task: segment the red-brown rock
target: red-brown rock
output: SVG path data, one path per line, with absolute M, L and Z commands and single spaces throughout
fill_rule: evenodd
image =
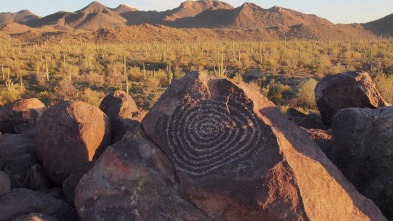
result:
M 41 161 L 47 174 L 56 184 L 61 185 L 66 178 L 80 165 L 97 159 L 111 142 L 110 124 L 108 118 L 99 108 L 82 102 L 73 102 L 65 101 L 57 104 L 51 107 L 44 112 L 37 126 L 35 145 L 36 154 Z
M 325 153 L 329 159 L 331 159 L 332 141 L 332 131 L 331 129 L 327 130 L 315 129 L 304 129 L 307 134 L 308 134 L 309 138 L 315 142 L 322 150 Z
M 12 104 L 0 109 L 0 131 L 3 133 L 20 133 L 25 130 L 35 127 L 40 117 L 46 108 L 44 104 L 36 98 L 30 99 L 23 99 L 19 100 Z
M 58 200 L 50 196 L 27 189 L 12 189 L 9 193 L 5 194 L 0 197 L 0 220 L 5 221 L 10 221 L 15 219 L 24 215 L 28 215 L 32 213 L 41 213 L 48 216 L 52 216 L 65 221 L 74 221 L 78 219 L 74 209 L 64 202 L 65 201 Z
M 216 220 L 386 220 L 379 209 L 369 200 L 361 195 L 356 190 L 318 147 L 299 127 L 285 119 L 275 105 L 264 97 L 259 92 L 248 87 L 245 83 L 235 84 L 227 80 L 209 80 L 205 75 L 193 71 L 171 85 L 141 122 L 145 132 L 162 150 L 174 165 L 176 175 L 180 182 L 180 192 L 188 200 Z
M 20 217 L 19 217 L 13 221 L 60 221 L 60 220 L 52 216 L 48 216 L 41 213 L 32 213 L 28 215 L 24 215 Z
M 144 135 L 142 130 L 138 127 L 132 132 L 128 132 L 121 141 L 109 147 L 100 158 L 89 172 L 82 177 L 75 191 L 75 205 L 81 220 L 186 220 L 209 220 L 205 213 L 200 210 L 190 203 L 184 200 L 176 188 L 177 184 L 173 171 L 172 165 L 156 145 L 155 145 Z
M 136 104 L 132 97 L 128 94 L 123 91 L 118 90 L 112 93 L 111 93 L 105 97 L 102 101 L 100 105 L 100 109 L 107 115 L 110 121 L 113 143 L 115 143 L 121 140 L 125 133 L 127 128 L 126 124 L 135 128 L 140 123 L 134 119 L 139 116 L 138 109 Z
M 291 121 L 300 127 L 306 128 L 309 129 L 318 129 L 325 130 L 329 129 L 329 127 L 325 125 L 324 125 L 322 120 L 318 115 L 313 113 L 307 115 L 293 108 L 288 108 L 286 115 L 287 119 Z
M 380 207 L 385 216 L 390 220 L 393 220 L 393 153 L 393 107 L 385 107 L 374 110 L 367 108 L 351 108 L 338 111 L 333 121 L 332 127 L 333 131 L 332 156 L 333 161 L 342 172 L 354 185 L 362 194 L 374 201 L 375 204 Z
M 315 94 L 316 102 L 322 118 L 325 124 L 330 125 L 337 111 L 341 109 L 353 107 L 360 107 L 377 108 L 391 105 L 384 101 L 384 100 L 376 88 L 374 83 L 367 72 L 345 72 L 323 78 L 317 85 L 315 89 Z

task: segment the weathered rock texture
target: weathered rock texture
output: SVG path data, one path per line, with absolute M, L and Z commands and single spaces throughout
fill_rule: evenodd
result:
M 308 134 L 309 138 L 315 142 L 327 156 L 330 160 L 331 159 L 332 141 L 332 131 L 331 129 L 327 130 L 315 129 L 304 129 L 307 134 Z
M 63 183 L 62 187 L 66 200 L 69 204 L 74 205 L 74 201 L 75 195 L 74 191 L 78 184 L 80 180 L 94 165 L 94 163 L 93 162 L 89 162 L 80 166 L 75 170 L 73 172 Z
M 49 189 L 54 186 L 52 182 L 45 172 L 41 164 L 35 164 L 29 168 L 28 176 L 28 180 L 29 188 L 33 190 L 48 189 Z
M 102 101 L 100 105 L 100 109 L 107 115 L 110 121 L 113 141 L 113 143 L 120 141 L 126 132 L 127 128 L 127 125 L 130 126 L 130 123 L 134 127 L 138 126 L 139 122 L 134 119 L 139 115 L 137 105 L 130 95 L 127 94 L 123 91 L 118 90 L 106 96 Z
M 14 189 L 8 193 L 1 196 L 0 199 L 0 220 L 4 221 L 8 221 L 13 220 L 24 215 L 28 215 L 32 213 L 41 213 L 48 216 L 52 216 L 65 221 L 74 221 L 78 219 L 77 215 L 75 212 L 75 210 L 66 203 L 64 201 L 58 200 L 48 195 L 43 194 L 27 189 Z
M 60 220 L 52 216 L 48 216 L 41 213 L 32 213 L 28 215 L 24 215 L 12 221 L 60 221 Z
M 209 220 L 207 216 L 200 210 L 182 198 L 179 192 L 175 189 L 176 183 L 172 165 L 159 149 L 159 148 L 145 137 L 139 126 L 132 132 L 128 132 L 120 142 L 108 148 L 94 166 L 80 181 L 75 191 L 75 205 L 81 220 L 196 220 Z
M 321 118 L 316 114 L 309 114 L 307 115 L 293 108 L 289 108 L 286 113 L 286 115 L 287 119 L 291 121 L 300 127 L 306 128 L 309 129 L 320 129 L 325 130 L 329 129 L 329 127 L 323 124 L 323 122 Z
M 208 80 L 202 73 L 192 72 L 172 84 L 142 121 L 145 132 L 165 153 L 174 165 L 176 175 L 180 182 L 180 192 L 188 200 L 216 220 L 365 220 L 385 220 L 381 212 L 371 201 L 359 194 L 341 173 L 326 157 L 318 147 L 303 131 L 283 117 L 275 105 L 257 92 L 249 88 L 243 83 L 236 85 L 226 80 Z
M 393 220 L 393 144 L 393 107 L 384 107 L 375 110 L 367 108 L 352 108 L 340 110 L 335 117 L 333 121 L 333 135 L 332 160 L 363 195 L 373 200 L 376 205 L 380 207 L 382 211 L 389 220 Z
M 11 189 L 11 181 L 8 175 L 2 171 L 0 171 L 0 196 L 4 194 L 9 192 Z
M 332 120 L 338 110 L 353 107 L 360 107 L 377 108 L 391 105 L 384 101 L 384 100 L 376 88 L 374 83 L 367 72 L 347 72 L 345 73 L 341 73 L 323 78 L 316 86 L 315 91 L 316 102 L 324 123 L 328 125 L 332 124 Z
M 0 131 L 3 133 L 20 133 L 25 130 L 35 127 L 40 117 L 46 108 L 44 104 L 36 98 L 30 99 L 23 99 L 19 100 L 12 104 L 7 106 L 4 108 L 0 108 Z
M 2 141 L 0 144 L 0 169 L 7 173 L 11 180 L 12 188 L 28 187 L 28 182 L 26 182 L 29 168 L 37 161 L 36 157 L 34 153 L 34 142 L 32 138 L 28 135 L 24 134 L 4 134 Z
M 56 184 L 61 185 L 66 178 L 81 164 L 91 161 L 96 160 L 105 149 L 111 142 L 110 124 L 106 115 L 97 107 L 81 102 L 73 102 L 65 101 L 57 104 L 51 107 L 44 112 L 37 126 L 35 142 L 35 148 L 37 155 L 43 164 L 45 170 L 48 175 Z

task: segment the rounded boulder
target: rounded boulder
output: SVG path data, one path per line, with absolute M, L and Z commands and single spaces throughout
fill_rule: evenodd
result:
M 78 101 L 74 102 L 70 101 L 67 101 L 56 104 L 45 111 L 37 125 L 37 129 L 35 141 L 35 148 L 37 156 L 40 159 L 47 174 L 56 184 L 61 185 L 68 176 L 81 165 L 87 162 L 93 161 L 97 159 L 111 142 L 110 122 L 107 116 L 97 107 Z
M 2 108 L 0 106 L 0 131 L 3 133 L 20 133 L 26 130 L 31 128 L 35 128 L 36 125 L 40 117 L 46 109 L 45 105 L 39 100 L 35 98 L 30 99 L 21 99 L 10 105 L 8 105 Z

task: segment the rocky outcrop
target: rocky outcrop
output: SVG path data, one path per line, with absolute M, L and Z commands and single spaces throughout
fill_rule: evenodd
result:
M 329 129 L 329 127 L 325 125 L 324 125 L 322 120 L 318 115 L 313 113 L 307 115 L 293 108 L 288 108 L 286 115 L 287 119 L 291 121 L 300 127 L 302 127 L 308 129 L 318 129 L 325 130 Z
M 142 122 L 145 133 L 156 143 L 174 165 L 176 175 L 179 180 L 180 193 L 193 204 L 217 220 L 379 220 L 385 220 L 379 209 L 369 200 L 358 193 L 342 174 L 326 157 L 316 144 L 309 139 L 306 133 L 283 117 L 275 105 L 260 94 L 243 83 L 234 84 L 227 80 L 209 80 L 203 73 L 193 72 L 172 84 L 146 116 Z
M 35 145 L 36 154 L 41 161 L 47 174 L 56 184 L 61 185 L 66 178 L 80 165 L 97 159 L 111 142 L 110 124 L 106 115 L 97 107 L 81 102 L 73 102 L 65 101 L 57 104 L 51 107 L 44 112 L 37 126 Z
M 100 105 L 100 109 L 107 115 L 110 121 L 113 143 L 120 141 L 126 132 L 127 125 L 135 127 L 140 123 L 134 119 L 139 115 L 137 106 L 135 102 L 129 94 L 127 94 L 123 91 L 118 90 L 112 93 L 111 93 L 105 97 L 102 101 Z
M 362 107 L 377 108 L 391 105 L 384 101 L 384 100 L 376 88 L 374 83 L 367 72 L 347 72 L 345 73 L 341 73 L 323 78 L 316 86 L 315 91 L 316 102 L 324 123 L 328 125 L 332 124 L 332 120 L 338 110 L 346 108 L 357 107 L 364 108 Z
M 4 108 L 0 108 L 0 131 L 3 133 L 20 133 L 25 130 L 35 127 L 40 117 L 46 108 L 44 104 L 36 98 L 30 99 L 23 99 L 19 100 L 12 104 L 7 106 Z
M 334 163 L 338 166 L 343 173 L 356 187 L 365 196 L 373 200 L 376 205 L 380 207 L 382 211 L 389 220 L 393 220 L 393 193 L 392 189 L 393 181 L 393 107 L 384 107 L 375 110 L 367 108 L 352 108 L 340 110 L 335 117 L 332 124 L 333 134 L 332 159 Z
M 48 216 L 52 216 L 65 221 L 74 221 L 78 219 L 78 218 L 74 210 L 66 203 L 64 201 L 58 200 L 48 195 L 43 194 L 26 189 L 14 189 L 8 193 L 1 196 L 0 199 L 0 220 L 8 221 L 13 220 L 24 215 L 28 215 L 32 213 L 41 213 Z
M 173 168 L 171 164 L 158 147 L 146 138 L 139 126 L 132 132 L 128 132 L 121 141 L 108 148 L 94 166 L 80 181 L 75 191 L 75 205 L 81 220 L 196 220 L 209 220 L 209 218 L 201 211 L 190 203 L 184 200 L 176 189 L 177 183 L 173 172 Z

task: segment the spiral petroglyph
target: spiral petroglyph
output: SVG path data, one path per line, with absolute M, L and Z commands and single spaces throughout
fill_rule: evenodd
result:
M 166 144 L 172 154 L 176 169 L 193 176 L 205 175 L 223 166 L 234 162 L 251 153 L 262 139 L 260 131 L 260 123 L 252 109 L 252 104 L 248 106 L 232 98 L 217 97 L 213 99 L 200 100 L 192 102 L 183 102 L 177 107 L 172 115 L 160 123 Z

